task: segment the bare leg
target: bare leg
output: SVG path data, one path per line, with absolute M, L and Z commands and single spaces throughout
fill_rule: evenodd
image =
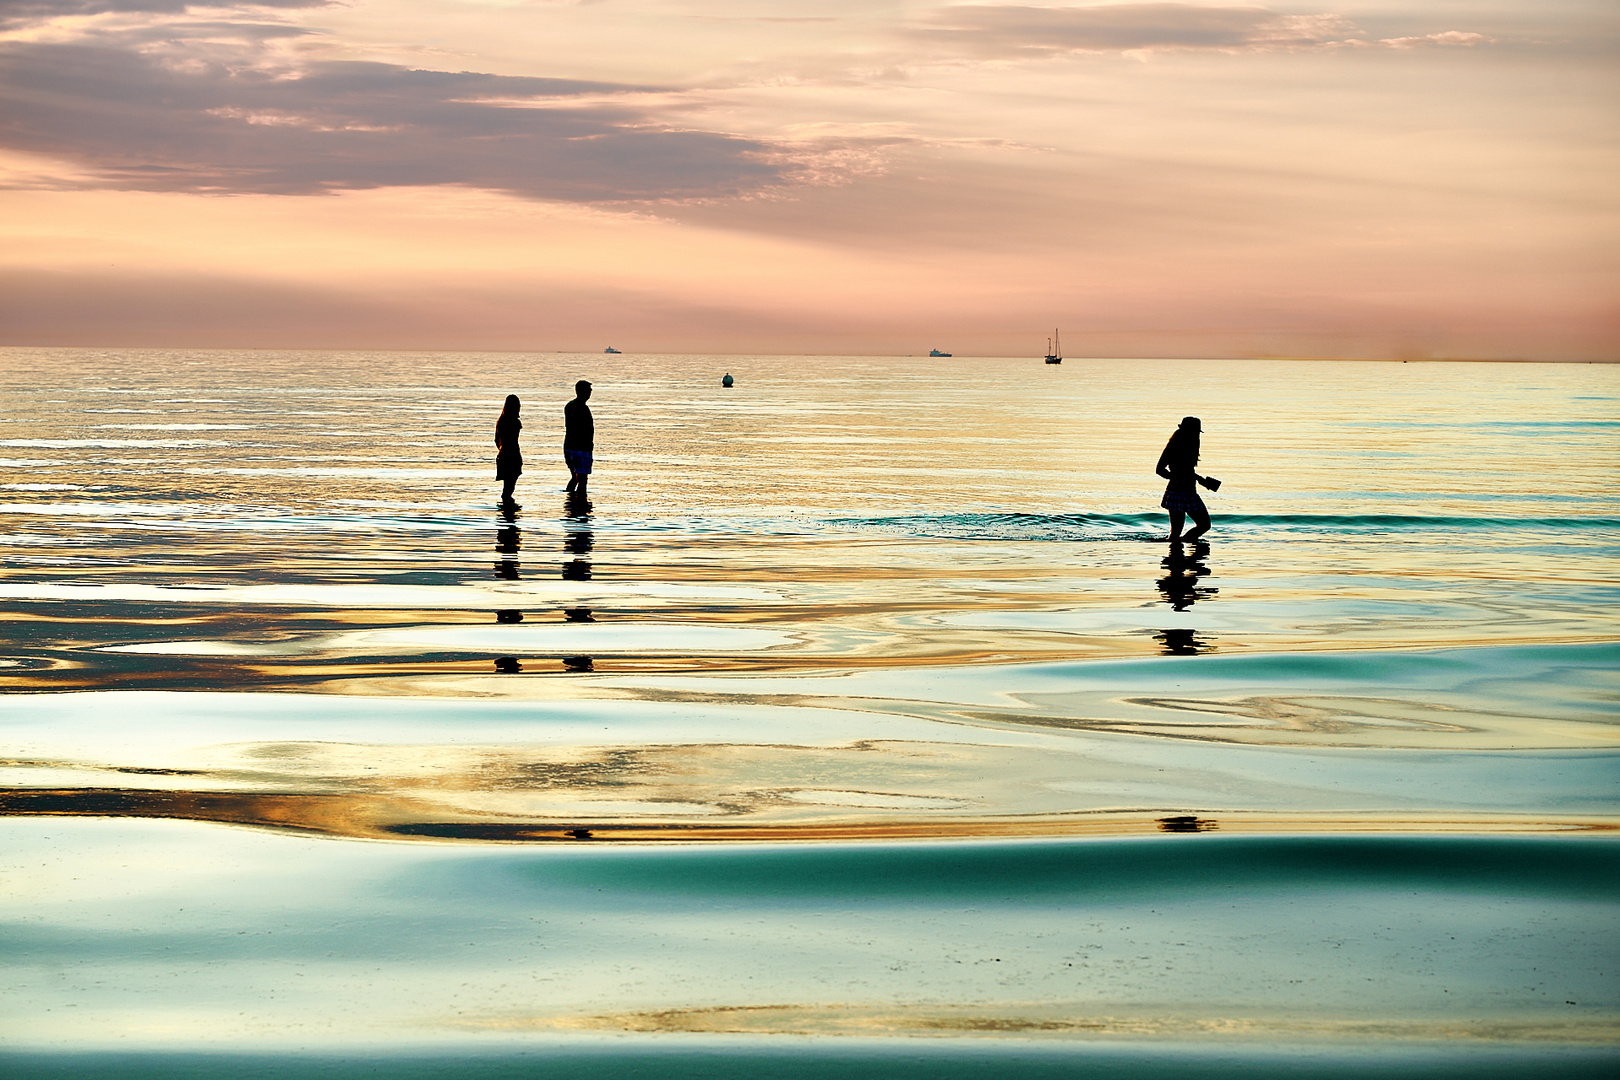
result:
M 1181 532 L 1184 521 L 1184 512 L 1177 510 L 1169 510 L 1170 533 L 1168 538 L 1170 542 L 1178 542 L 1181 538 Z
M 575 473 L 568 489 L 583 498 L 587 494 L 588 474 Z
M 509 478 L 503 481 L 502 502 L 509 504 L 513 502 L 513 495 L 516 478 Z
M 1196 539 L 1209 530 L 1211 523 L 1207 511 L 1193 510 L 1192 515 L 1196 527 L 1185 535 L 1184 539 L 1190 541 Z

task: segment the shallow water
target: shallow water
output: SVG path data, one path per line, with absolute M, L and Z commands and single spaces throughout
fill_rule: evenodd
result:
M 674 1033 L 1079 1039 L 1354 1041 L 1369 1023 L 1414 1045 L 1611 1046 L 1620 1004 L 1612 888 L 1572 895 L 1562 882 L 1575 851 L 1612 887 L 1617 806 L 1620 372 L 1596 365 L 978 360 L 118 352 L 0 350 L 0 732 L 0 801 L 12 838 L 7 1046 L 82 1046 L 88 1024 L 111 1046 L 292 1045 L 325 1015 L 333 1045 L 368 1046 L 408 1031 L 477 1043 L 619 1030 L 656 1041 Z M 602 901 L 574 891 L 508 904 L 460 880 L 496 865 L 548 879 L 589 871 L 625 914 L 569 963 L 644 974 L 580 997 L 581 968 L 556 968 L 540 996 L 511 989 L 548 967 L 497 926 L 456 922 L 464 905 L 539 905 L 587 922 Z M 1169 549 L 1152 466 L 1172 426 L 1188 412 L 1205 422 L 1203 469 L 1222 478 L 1207 548 Z M 362 965 L 393 963 L 365 924 L 508 958 L 475 979 L 484 1021 L 457 1027 L 464 973 L 426 954 L 407 963 L 410 997 L 336 1010 Z M 592 378 L 599 444 L 589 503 L 564 501 L 557 420 L 573 380 Z M 280 921 L 298 935 L 334 920 L 351 939 L 340 962 L 288 975 L 290 959 L 230 952 L 223 937 Z M 521 511 L 497 511 L 490 431 L 506 392 L 526 400 Z M 1058 926 L 1095 919 L 1110 974 L 1064 990 L 1041 972 Z M 1510 956 L 1570 978 L 1572 1007 L 1511 988 L 1501 944 L 1528 909 L 1541 920 Z M 1193 854 L 1248 891 L 1212 924 L 1172 871 Z M 260 894 L 294 865 L 368 885 L 267 910 Z M 1159 867 L 1149 881 L 1108 862 L 1112 893 L 1050 887 L 1126 842 Z M 1334 977 L 1287 991 L 1285 955 L 1312 956 L 1321 919 L 1343 924 Z M 996 973 L 905 961 L 908 950 L 1006 937 Z M 888 904 L 870 861 L 927 865 L 899 909 L 848 923 L 846 905 Z M 1183 948 L 1168 938 L 1198 938 L 1198 977 L 1165 998 L 1152 975 Z M 215 914 L 178 967 L 150 944 L 201 907 Z M 252 1023 L 218 1020 L 219 964 L 253 987 Z M 767 900 L 745 882 L 859 881 L 846 895 Z M 853 988 L 818 996 L 786 976 L 813 954 Z M 1009 891 L 992 903 L 949 868 L 988 859 Z M 1157 937 L 1118 936 L 1107 919 L 1175 909 Z M 79 873 L 116 865 L 66 904 L 38 898 Z M 1470 877 L 1477 851 L 1523 872 Z M 938 913 L 989 904 L 946 930 Z M 1391 866 L 1433 863 L 1419 886 Z M 51 982 L 89 964 L 101 981 Z M 699 929 L 724 908 L 727 935 Z

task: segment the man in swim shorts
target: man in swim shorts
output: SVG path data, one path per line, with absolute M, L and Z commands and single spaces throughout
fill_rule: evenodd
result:
M 582 379 L 576 383 L 576 397 L 564 406 L 565 428 L 564 459 L 572 475 L 565 491 L 585 496 L 589 476 L 591 472 L 594 443 L 594 421 L 587 402 L 591 395 L 591 383 Z

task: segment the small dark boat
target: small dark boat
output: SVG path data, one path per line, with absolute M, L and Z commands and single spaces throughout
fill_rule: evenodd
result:
M 609 346 L 604 349 L 604 354 L 620 354 L 620 350 L 617 349 L 611 346 Z
M 937 348 L 931 350 L 929 354 L 930 357 L 951 357 L 952 353 L 939 350 Z
M 1055 328 L 1053 338 L 1049 340 L 1047 353 L 1044 358 L 1045 364 L 1061 364 L 1063 358 L 1062 354 L 1060 338 Z

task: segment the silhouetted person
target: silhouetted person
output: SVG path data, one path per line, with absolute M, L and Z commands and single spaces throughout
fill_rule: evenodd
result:
M 587 404 L 591 394 L 591 383 L 582 379 L 576 383 L 576 397 L 564 406 L 565 428 L 564 457 L 572 476 L 566 490 L 581 497 L 586 495 L 588 480 L 591 472 L 594 443 L 594 420 Z
M 1208 512 L 1196 489 L 1196 484 L 1202 484 L 1212 490 L 1218 489 L 1220 481 L 1195 473 L 1200 453 L 1201 422 L 1198 417 L 1184 417 L 1164 448 L 1156 467 L 1156 474 L 1169 480 L 1160 505 L 1169 513 L 1170 541 L 1195 540 L 1211 527 Z M 1196 527 L 1183 536 L 1181 532 L 1185 516 L 1191 516 Z
M 502 412 L 495 427 L 495 442 L 497 449 L 497 478 L 503 482 L 502 505 L 506 507 L 515 507 L 513 492 L 516 480 L 522 473 L 522 459 L 519 444 L 519 436 L 522 426 L 519 416 L 520 402 L 516 395 L 508 395 Z

